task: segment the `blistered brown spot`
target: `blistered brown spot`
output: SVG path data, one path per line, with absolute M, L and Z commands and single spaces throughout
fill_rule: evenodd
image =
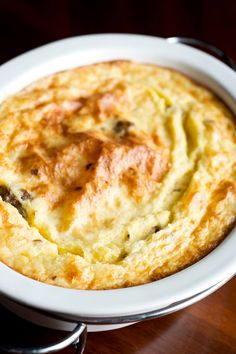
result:
M 31 169 L 31 171 L 30 171 L 32 175 L 33 175 L 37 176 L 38 174 L 38 169 Z
M 80 186 L 76 186 L 78 187 L 74 187 L 76 188 L 73 190 L 78 191 L 82 190 L 82 187 Z
M 86 167 L 85 165 L 86 170 L 89 170 L 93 167 L 93 163 L 88 163 L 87 165 L 86 163 Z
M 124 137 L 127 136 L 131 127 L 134 126 L 134 123 L 131 122 L 126 120 L 118 120 L 115 124 L 113 129 L 116 134 L 120 137 Z
M 26 200 L 32 200 L 33 198 L 31 194 L 27 191 L 25 189 L 21 189 L 21 199 L 25 201 Z

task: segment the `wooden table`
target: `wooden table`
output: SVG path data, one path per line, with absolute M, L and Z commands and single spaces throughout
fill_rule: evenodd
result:
M 173 314 L 160 318 L 143 322 L 118 330 L 88 334 L 86 349 L 84 354 L 196 354 L 236 354 L 236 277 L 220 289 L 203 300 L 185 309 Z M 45 343 L 58 339 L 62 336 L 62 332 L 54 331 L 37 327 L 19 319 L 1 307 L 0 312 L 1 328 L 4 326 L 4 330 L 1 330 L 0 340 L 4 339 L 13 343 L 25 343 L 32 345 Z M 68 354 L 73 353 L 73 349 L 66 349 L 60 353 Z M 10 329 L 14 334 L 9 335 Z

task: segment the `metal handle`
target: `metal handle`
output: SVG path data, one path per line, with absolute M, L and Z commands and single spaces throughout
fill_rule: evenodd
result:
M 0 352 L 19 354 L 44 354 L 53 353 L 63 349 L 71 345 L 75 348 L 75 354 L 83 354 L 86 342 L 87 332 L 87 328 L 85 324 L 79 323 L 73 331 L 67 336 L 63 339 L 56 343 L 38 347 L 31 347 L 27 348 L 23 347 L 15 347 L 12 345 L 0 345 Z
M 212 44 L 201 40 L 189 37 L 179 36 L 175 36 L 177 37 L 169 37 L 165 39 L 170 43 L 180 43 L 187 44 L 199 47 L 206 49 L 210 51 L 220 58 L 230 67 L 234 70 L 236 71 L 236 66 L 232 58 L 225 53 L 224 51 Z

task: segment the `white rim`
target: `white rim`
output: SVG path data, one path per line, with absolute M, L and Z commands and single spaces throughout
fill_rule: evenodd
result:
M 171 44 L 160 38 L 137 35 L 126 35 L 111 34 L 107 35 L 94 35 L 71 38 L 53 43 L 31 51 L 12 60 L 0 67 L 0 98 L 13 93 L 38 78 L 59 70 L 100 61 L 118 59 L 131 59 L 164 65 L 177 68 L 213 89 L 224 99 L 234 112 L 236 112 L 236 91 L 236 76 L 235 72 L 216 59 L 200 51 L 181 44 Z M 233 275 L 236 271 L 236 259 L 235 255 L 236 243 L 235 231 L 232 231 L 225 241 L 206 257 L 192 266 L 167 278 L 144 285 L 121 289 L 100 291 L 64 289 L 35 281 L 20 274 L 0 263 L 0 292 L 13 299 L 24 304 L 48 311 L 77 316 L 95 317 L 118 316 L 145 312 L 164 307 L 200 292 Z

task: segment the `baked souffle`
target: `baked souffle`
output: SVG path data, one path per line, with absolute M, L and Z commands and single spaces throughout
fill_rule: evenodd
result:
M 166 68 L 127 61 L 115 61 L 91 65 L 57 73 L 39 80 L 3 101 L 0 107 L 0 260 L 14 270 L 39 281 L 64 287 L 80 289 L 112 289 L 142 284 L 168 276 L 196 262 L 212 250 L 225 238 L 236 222 L 236 132 L 233 116 L 227 108 L 211 91 L 191 80 L 182 74 Z

